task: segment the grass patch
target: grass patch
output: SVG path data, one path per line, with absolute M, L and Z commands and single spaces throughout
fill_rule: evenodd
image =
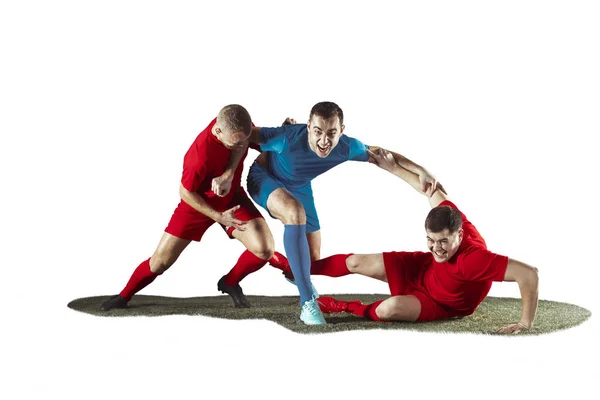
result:
M 510 298 L 487 297 L 472 316 L 456 319 L 417 323 L 402 322 L 380 323 L 371 321 L 349 314 L 326 314 L 327 325 L 317 326 L 306 326 L 299 319 L 300 306 L 298 296 L 246 296 L 253 307 L 246 309 L 238 309 L 233 307 L 230 297 L 225 295 L 204 297 L 180 298 L 157 296 L 135 295 L 127 308 L 105 312 L 99 310 L 100 305 L 111 296 L 102 296 L 82 298 L 71 301 L 67 306 L 74 310 L 102 317 L 162 316 L 167 315 L 198 315 L 235 320 L 258 319 L 270 320 L 294 332 L 311 334 L 370 329 L 396 329 L 429 332 L 458 333 L 494 334 L 495 330 L 507 324 L 519 321 L 521 314 L 521 299 Z M 591 311 L 575 305 L 545 300 L 540 300 L 533 329 L 519 334 L 530 335 L 543 334 L 570 328 L 581 324 L 591 316 Z M 365 304 L 389 297 L 383 294 L 335 294 L 334 297 L 344 300 L 360 299 Z

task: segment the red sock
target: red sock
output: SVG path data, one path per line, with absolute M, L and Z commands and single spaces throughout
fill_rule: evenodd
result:
M 293 276 L 289 262 L 285 256 L 278 252 L 274 252 L 273 256 L 268 261 L 270 265 L 284 272 L 286 275 Z
M 324 275 L 332 277 L 339 277 L 351 274 L 346 265 L 346 259 L 353 254 L 352 253 L 348 254 L 343 254 L 331 256 L 323 259 L 312 262 L 311 267 L 311 275 Z
M 267 260 L 264 260 L 258 257 L 251 252 L 246 250 L 240 257 L 235 265 L 231 270 L 225 277 L 224 281 L 226 285 L 230 286 L 234 286 L 238 284 L 243 278 L 252 273 L 258 270 L 264 266 L 267 262 Z
M 140 264 L 135 270 L 132 275 L 127 284 L 120 294 L 121 297 L 128 301 L 130 301 L 133 295 L 135 294 L 151 283 L 159 274 L 153 273 L 150 269 L 150 258 Z
M 381 319 L 377 316 L 376 311 L 377 307 L 384 301 L 382 300 L 369 304 L 363 304 L 359 302 L 348 302 L 348 307 L 347 311 L 355 315 L 360 316 L 374 321 L 383 322 L 387 322 Z

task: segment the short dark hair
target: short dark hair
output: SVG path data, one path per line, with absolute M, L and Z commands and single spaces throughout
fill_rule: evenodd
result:
M 434 233 L 438 233 L 448 229 L 451 234 L 459 231 L 462 227 L 462 217 L 459 211 L 453 207 L 445 206 L 439 206 L 432 209 L 429 213 L 425 221 L 425 229 Z
M 313 115 L 319 116 L 325 119 L 329 119 L 337 115 L 339 119 L 341 125 L 343 125 L 343 112 L 341 108 L 336 104 L 332 102 L 320 102 L 315 104 L 311 110 L 309 117 L 309 121 Z
M 252 128 L 252 120 L 247 110 L 243 106 L 235 104 L 225 106 L 221 109 L 218 115 L 219 123 L 223 129 L 227 130 L 230 132 L 244 132 L 245 135 L 249 135 Z

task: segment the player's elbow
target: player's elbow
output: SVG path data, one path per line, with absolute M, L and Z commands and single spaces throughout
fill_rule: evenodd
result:
M 539 283 L 539 270 L 535 267 L 530 266 L 526 266 L 522 272 L 518 277 L 517 282 L 519 286 L 533 292 L 537 292 Z
M 181 199 L 186 200 L 188 197 L 190 193 L 183 185 L 184 184 L 180 184 L 179 189 L 179 195 Z

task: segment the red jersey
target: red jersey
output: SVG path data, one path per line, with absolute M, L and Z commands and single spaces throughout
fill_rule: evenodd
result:
M 200 194 L 202 198 L 206 200 L 209 205 L 219 211 L 224 211 L 233 206 L 231 202 L 241 189 L 241 177 L 243 169 L 244 160 L 248 151 L 244 154 L 235 171 L 230 191 L 226 196 L 222 197 L 217 196 L 211 189 L 212 183 L 212 179 L 221 176 L 224 172 L 228 163 L 231 150 L 228 148 L 213 135 L 211 131 L 216 122 L 216 117 L 197 137 L 187 152 L 184 158 L 182 178 L 181 183 L 188 191 Z M 182 201 L 184 207 L 194 210 L 191 206 Z
M 401 265 L 406 269 L 414 271 L 412 275 L 414 280 L 412 283 L 425 289 L 434 300 L 446 308 L 460 315 L 470 315 L 488 294 L 493 281 L 503 281 L 508 262 L 508 257 L 496 254 L 487 250 L 486 243 L 475 227 L 459 209 L 463 220 L 463 239 L 455 255 L 445 263 L 437 263 L 430 252 L 402 252 L 396 253 L 396 263 Z M 452 207 L 459 210 L 451 201 L 444 201 L 439 205 Z

